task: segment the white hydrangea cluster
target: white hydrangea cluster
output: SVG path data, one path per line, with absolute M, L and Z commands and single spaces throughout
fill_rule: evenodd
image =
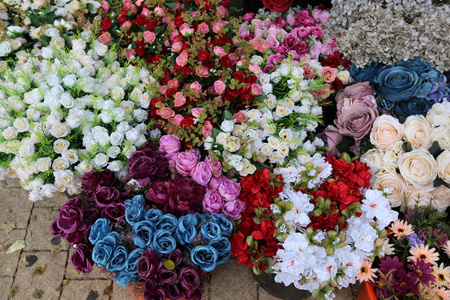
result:
M 383 255 L 383 250 L 376 246 L 383 243 L 379 233 L 398 217 L 398 213 L 390 209 L 389 200 L 383 196 L 383 192 L 376 190 L 367 190 L 361 207 L 362 215 L 358 218 L 352 216 L 348 221 L 349 225 L 347 230 L 341 233 L 345 238 L 345 246 L 338 248 L 337 246 L 332 254 L 327 253 L 322 243 L 327 237 L 327 233 L 322 231 L 314 233 L 313 238 L 309 239 L 304 229 L 309 223 L 307 214 L 311 212 L 315 207 L 309 203 L 309 198 L 300 192 L 289 191 L 284 190 L 280 195 L 284 202 L 294 202 L 293 213 L 287 212 L 285 216 L 289 217 L 289 223 L 295 224 L 275 256 L 272 272 L 276 274 L 275 281 L 287 285 L 294 284 L 297 288 L 312 292 L 320 288 L 322 283 L 332 281 L 336 282 L 338 288 L 344 288 L 355 282 L 363 260 L 379 253 Z M 331 299 L 335 298 L 331 291 L 325 296 Z
M 436 68 L 442 71 L 450 70 L 450 54 L 444 50 L 450 42 L 450 37 L 447 33 L 450 29 L 450 5 L 433 6 L 430 0 L 397 0 L 393 1 L 375 0 L 356 1 L 332 0 L 333 7 L 330 13 L 330 21 L 328 25 L 338 41 L 341 52 L 358 67 L 363 67 L 375 61 L 390 64 L 419 56 L 425 61 L 433 62 Z
M 4 72 L 4 80 L 0 80 L 0 152 L 14 156 L 6 170 L 10 176 L 19 178 L 26 189 L 30 190 L 30 200 L 35 201 L 50 197 L 57 191 L 75 194 L 81 192 L 80 175 L 92 169 L 108 169 L 119 172 L 125 168 L 127 160 L 131 153 L 146 143 L 148 109 L 151 99 L 146 86 L 152 78 L 147 70 L 131 65 L 125 68 L 116 61 L 117 53 L 97 41 L 90 43 L 82 39 L 72 40 L 72 49 L 68 52 L 56 47 L 45 47 L 40 50 L 41 60 L 31 55 L 21 64 Z
M 314 86 L 318 84 L 318 79 L 308 79 L 303 76 L 304 71 L 301 65 L 294 65 L 287 62 L 281 64 L 271 73 L 261 73 L 257 82 L 261 85 L 262 91 L 267 97 L 262 101 L 257 109 L 249 109 L 239 112 L 246 121 L 239 124 L 236 119 L 223 121 L 220 127 L 221 131 L 214 140 L 206 141 L 205 147 L 214 150 L 219 148 L 225 163 L 240 172 L 241 177 L 257 171 L 251 160 L 263 163 L 267 162 L 281 166 L 298 156 L 297 161 L 304 161 L 303 155 L 312 155 L 318 151 L 318 147 L 324 146 L 323 140 L 314 138 L 310 133 L 317 129 L 322 113 L 322 109 L 318 102 L 319 97 L 313 95 Z M 320 63 L 311 59 L 307 66 L 320 74 Z M 282 97 L 274 95 L 281 85 L 287 91 Z
M 84 18 L 84 22 L 80 22 L 77 18 L 81 15 L 85 16 L 89 14 L 96 15 L 98 10 L 101 6 L 100 1 L 94 0 L 82 0 L 78 1 L 60 0 L 55 1 L 33 0 L 7 0 L 0 2 L 0 58 L 8 56 L 11 53 L 17 51 L 16 55 L 20 58 L 26 55 L 24 49 L 20 49 L 27 41 L 30 38 L 36 42 L 35 46 L 42 46 L 43 36 L 48 44 L 64 47 L 65 43 L 63 36 L 73 30 L 82 28 L 87 29 L 91 24 L 88 19 Z M 11 22 L 15 18 L 15 24 Z M 22 24 L 18 26 L 16 23 Z

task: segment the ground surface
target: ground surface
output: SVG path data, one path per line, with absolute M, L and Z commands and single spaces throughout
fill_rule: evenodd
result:
M 72 267 L 68 261 L 71 250 L 67 242 L 58 238 L 53 238 L 50 233 L 49 224 L 58 214 L 58 208 L 62 206 L 67 199 L 65 195 L 60 194 L 51 199 L 34 203 L 27 199 L 27 191 L 21 189 L 18 181 L 10 180 L 0 186 L 0 300 L 32 300 L 36 299 L 55 300 L 119 300 L 134 299 L 127 291 L 104 277 L 97 267 L 90 274 L 78 274 Z M 206 277 L 204 300 L 277 300 L 261 288 L 252 277 L 252 271 L 232 259 L 225 264 L 218 267 Z M 336 300 L 350 300 L 355 298 L 357 287 L 352 287 L 338 292 Z M 6 254 L 6 250 L 19 239 L 25 241 L 25 247 L 12 253 Z

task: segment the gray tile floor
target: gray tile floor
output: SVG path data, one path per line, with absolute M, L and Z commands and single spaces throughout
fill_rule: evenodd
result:
M 55 300 L 118 300 L 133 299 L 129 292 L 104 277 L 97 267 L 90 274 L 79 274 L 72 267 L 68 261 L 69 255 L 72 251 L 66 241 L 51 236 L 49 229 L 49 224 L 58 214 L 58 208 L 62 206 L 67 198 L 61 194 L 51 199 L 34 203 L 27 199 L 27 191 L 21 189 L 17 180 L 8 180 L 0 189 L 0 300 L 32 300 L 36 299 Z M 206 276 L 204 284 L 205 291 L 203 300 L 274 300 L 279 299 L 270 295 L 261 288 L 252 277 L 252 271 L 232 259 Z M 350 300 L 355 298 L 357 287 L 338 291 L 336 300 Z M 25 240 L 25 248 L 6 255 L 6 249 L 17 240 Z

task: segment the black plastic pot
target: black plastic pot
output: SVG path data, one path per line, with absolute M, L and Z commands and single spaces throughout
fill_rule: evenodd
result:
M 274 280 L 275 274 L 262 273 L 261 275 L 254 275 L 254 278 L 263 289 L 270 294 L 275 297 L 286 300 L 295 300 L 306 299 L 312 296 L 310 292 L 303 290 L 299 290 L 293 285 L 285 286 L 284 284 L 275 282 Z

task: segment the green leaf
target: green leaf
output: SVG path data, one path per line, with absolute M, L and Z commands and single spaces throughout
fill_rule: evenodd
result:
M 338 143 L 336 147 L 338 151 L 342 153 L 345 152 L 350 152 L 350 147 L 354 145 L 355 141 L 353 137 L 348 136 L 344 136 L 342 140 Z
M 62 36 L 65 42 L 66 47 L 70 49 L 72 49 L 72 44 L 70 38 L 67 34 L 66 34 L 62 35 Z
M 17 240 L 9 247 L 8 248 L 5 253 L 8 254 L 18 251 L 25 248 L 25 241 L 23 240 Z
M 225 110 L 223 114 L 224 118 L 224 120 L 231 120 L 232 122 L 233 118 L 233 115 L 227 110 Z
M 165 267 L 169 270 L 174 270 L 175 268 L 175 263 L 171 260 L 167 260 L 163 263 L 164 267 Z
M 42 290 L 40 290 L 36 289 L 33 293 L 33 295 L 32 293 L 33 298 L 37 299 L 41 299 L 44 293 Z
M 93 10 L 94 7 L 92 3 L 88 3 L 86 6 L 86 9 L 89 11 Z
M 169 0 L 170 1 L 165 1 L 165 2 L 164 4 L 168 7 L 172 9 L 175 9 L 176 7 L 176 2 Z
M 33 27 L 38 27 L 42 26 L 46 24 L 44 18 L 37 15 L 32 14 L 30 17 L 31 25 L 35 26 Z

